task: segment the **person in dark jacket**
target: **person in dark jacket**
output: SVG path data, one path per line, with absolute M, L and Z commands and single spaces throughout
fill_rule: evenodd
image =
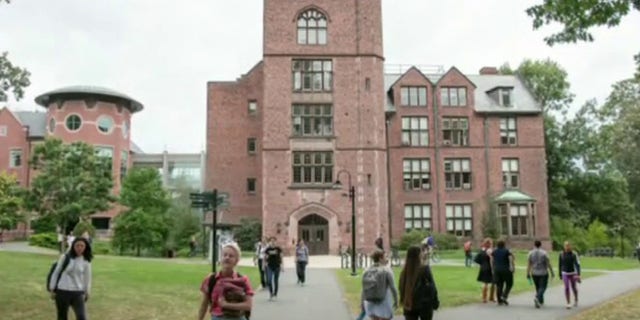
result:
M 504 240 L 499 240 L 497 243 L 497 247 L 492 253 L 492 268 L 494 275 L 494 279 L 497 289 L 497 297 L 499 305 L 508 305 L 508 297 L 513 285 L 513 274 L 515 271 L 515 257 L 510 250 L 506 249 L 506 244 Z
M 413 246 L 408 249 L 405 263 L 403 269 L 400 274 L 399 284 L 400 298 L 400 304 L 403 308 L 403 312 L 406 320 L 432 320 L 434 311 L 438 309 L 439 303 L 436 286 L 431 270 L 428 265 L 423 264 L 421 254 L 422 249 L 417 246 Z M 430 292 L 419 291 L 425 286 L 416 286 L 419 282 L 432 284 Z
M 564 244 L 564 250 L 559 256 L 559 272 L 562 276 L 565 289 L 565 296 L 567 304 L 566 308 L 571 310 L 570 291 L 570 286 L 574 294 L 574 307 L 578 307 L 578 296 L 577 283 L 581 283 L 580 277 L 581 269 L 578 254 L 572 250 L 570 242 L 566 241 Z

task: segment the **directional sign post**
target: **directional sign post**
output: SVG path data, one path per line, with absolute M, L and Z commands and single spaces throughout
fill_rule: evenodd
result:
M 212 192 L 190 193 L 191 207 L 196 208 L 204 209 L 206 213 L 211 208 L 213 216 L 212 220 L 212 235 L 211 239 L 212 257 L 212 270 L 214 274 L 216 271 L 217 247 L 216 242 L 217 220 L 217 212 L 218 208 L 225 208 L 229 206 L 229 193 L 225 192 L 218 192 L 216 188 Z

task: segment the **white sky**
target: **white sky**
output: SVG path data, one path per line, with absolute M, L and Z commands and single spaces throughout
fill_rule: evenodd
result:
M 8 103 L 13 109 L 38 110 L 33 100 L 38 94 L 63 86 L 79 84 L 105 86 L 125 93 L 144 103 L 146 109 L 135 115 L 132 122 L 132 138 L 145 152 L 198 152 L 205 148 L 206 82 L 212 80 L 233 80 L 247 71 L 262 58 L 262 0 L 31 0 L 13 0 L 10 5 L 0 4 L 0 52 L 8 51 L 12 63 L 30 69 L 32 83 L 22 101 Z M 557 27 L 534 32 L 524 9 L 543 0 L 449 0 L 445 1 L 405 0 L 382 0 L 386 62 L 393 64 L 438 64 L 448 68 L 453 65 L 466 73 L 477 73 L 481 66 L 498 66 L 507 61 L 515 68 L 525 58 L 542 59 L 548 57 L 560 63 L 568 72 L 573 91 L 577 96 L 575 108 L 593 97 L 603 102 L 609 92 L 612 83 L 632 76 L 634 69 L 632 56 L 640 50 L 640 14 L 634 12 L 617 28 L 595 30 L 596 43 L 547 47 L 542 39 Z

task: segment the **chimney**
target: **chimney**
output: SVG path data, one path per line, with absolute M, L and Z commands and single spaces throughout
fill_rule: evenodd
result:
M 481 76 L 482 75 L 498 75 L 499 73 L 498 69 L 496 67 L 492 67 L 484 66 L 486 67 L 482 67 L 479 72 Z

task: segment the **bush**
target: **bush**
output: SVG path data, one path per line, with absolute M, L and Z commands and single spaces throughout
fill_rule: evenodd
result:
M 421 242 L 429 235 L 427 231 L 414 229 L 409 232 L 405 232 L 400 241 L 399 246 L 399 250 L 407 250 L 411 246 L 415 245 L 420 247 Z
M 584 252 L 588 249 L 587 236 L 587 231 L 583 228 L 578 227 L 577 225 L 570 220 L 556 217 L 551 217 L 551 234 L 553 249 L 556 250 L 562 250 L 565 241 L 569 241 L 572 243 L 572 247 L 580 252 Z
M 95 228 L 92 224 L 91 222 L 83 221 L 79 221 L 74 228 L 73 233 L 74 236 L 78 237 L 82 236 L 85 231 L 87 231 L 92 239 L 95 238 Z
M 48 216 L 41 217 L 32 221 L 31 226 L 31 227 L 35 234 L 47 233 L 54 232 L 55 234 L 57 224 L 56 223 L 54 217 L 51 215 L 46 215 Z
M 108 255 L 114 254 L 113 253 L 113 249 L 111 243 L 112 242 L 104 241 L 93 241 L 91 246 L 92 248 L 93 254 Z
M 455 235 L 449 234 L 433 234 L 438 249 L 443 250 L 457 250 L 461 248 L 460 243 L 458 239 Z
M 32 246 L 43 247 L 45 248 L 58 249 L 57 234 L 54 232 L 49 232 L 47 233 L 43 233 L 32 235 L 29 239 L 29 244 Z
M 252 252 L 255 248 L 255 244 L 262 236 L 262 226 L 259 220 L 255 219 L 240 219 L 240 226 L 233 229 L 234 237 L 243 251 L 248 251 Z

